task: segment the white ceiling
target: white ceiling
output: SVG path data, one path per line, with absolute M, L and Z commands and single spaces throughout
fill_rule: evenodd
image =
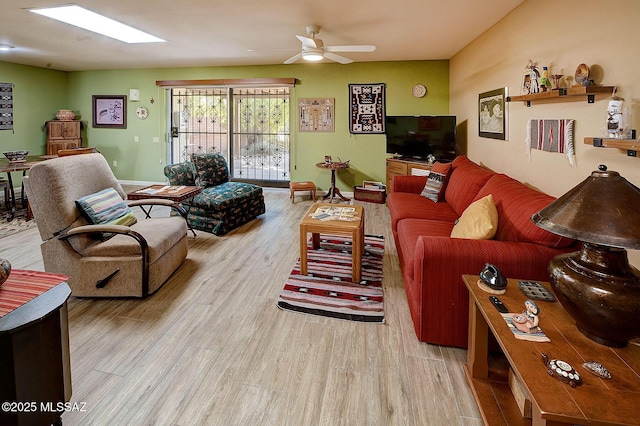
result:
M 111 69 L 279 64 L 300 51 L 300 44 L 295 34 L 306 36 L 305 27 L 309 24 L 321 25 L 319 37 L 327 45 L 373 44 L 378 48 L 372 53 L 343 53 L 356 62 L 448 59 L 525 0 L 225 0 L 112 0 L 104 1 L 79 0 L 74 3 L 165 39 L 166 43 L 133 45 L 121 42 L 31 13 L 26 8 L 66 4 L 64 0 L 0 0 L 0 43 L 16 46 L 10 52 L 0 52 L 0 61 L 16 63 L 67 71 Z

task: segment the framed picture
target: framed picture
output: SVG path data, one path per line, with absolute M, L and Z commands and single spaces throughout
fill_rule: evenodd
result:
M 507 122 L 506 117 L 506 107 L 507 87 L 479 94 L 478 108 L 479 120 L 479 136 L 494 139 L 506 140 L 507 131 L 506 126 Z
M 334 132 L 334 98 L 299 98 L 299 132 Z
M 93 128 L 117 128 L 126 129 L 126 95 L 92 95 L 92 108 Z

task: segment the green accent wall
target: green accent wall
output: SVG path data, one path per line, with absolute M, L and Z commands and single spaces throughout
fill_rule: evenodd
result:
M 67 102 L 68 92 L 68 73 L 40 68 L 0 62 L 0 82 L 14 84 L 13 94 L 14 98 L 14 131 L 6 130 L 0 130 L 0 152 L 25 149 L 30 150 L 30 154 L 44 154 L 46 150 L 45 121 L 54 119 L 57 111 L 64 108 Z
M 165 180 L 162 170 L 167 160 L 167 106 L 166 90 L 156 86 L 156 80 L 218 79 L 229 78 L 296 78 L 298 82 L 292 90 L 291 127 L 291 181 L 313 180 L 322 191 L 329 187 L 330 173 L 314 166 L 327 155 L 350 161 L 351 168 L 339 172 L 337 181 L 341 190 L 350 191 L 365 179 L 385 181 L 385 135 L 351 135 L 348 130 L 349 107 L 348 102 L 348 83 L 386 83 L 386 111 L 388 115 L 443 115 L 449 113 L 449 60 L 437 61 L 369 62 L 344 65 L 330 63 L 228 67 L 208 67 L 87 71 L 66 73 L 0 62 L 0 80 L 24 85 L 26 93 L 16 92 L 16 118 L 25 122 L 8 144 L 5 139 L 5 132 L 0 133 L 0 143 L 11 149 L 24 147 L 44 153 L 44 137 L 43 124 L 61 108 L 74 110 L 86 124 L 84 145 L 96 146 L 107 159 L 118 179 L 125 181 L 160 182 Z M 335 133 L 297 133 L 297 98 L 311 98 L 330 97 L 335 98 Z M 129 95 L 129 89 L 140 89 L 140 101 L 127 101 L 127 129 L 91 128 L 92 95 Z M 426 85 L 428 92 L 424 98 L 416 98 L 411 95 L 411 88 L 418 83 Z M 141 105 L 146 106 L 151 111 L 146 121 L 136 118 L 135 109 Z M 17 107 L 38 104 L 38 108 L 27 115 Z

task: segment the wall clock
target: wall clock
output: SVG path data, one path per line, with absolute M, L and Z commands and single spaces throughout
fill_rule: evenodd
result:
M 139 106 L 136 110 L 136 115 L 137 115 L 139 119 L 146 119 L 148 116 L 149 112 L 147 108 L 143 106 Z
M 416 84 L 412 89 L 412 95 L 415 97 L 420 98 L 425 96 L 427 92 L 427 90 L 425 86 L 421 84 Z

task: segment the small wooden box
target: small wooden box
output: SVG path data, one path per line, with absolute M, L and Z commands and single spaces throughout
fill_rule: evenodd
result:
M 354 196 L 355 200 L 375 203 L 384 204 L 386 200 L 386 191 L 383 189 L 375 189 L 365 188 L 357 185 L 354 189 Z

